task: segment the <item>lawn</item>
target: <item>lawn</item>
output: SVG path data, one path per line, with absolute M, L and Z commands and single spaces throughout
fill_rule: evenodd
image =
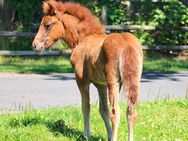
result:
M 25 73 L 36 73 L 40 74 L 59 73 L 67 73 L 73 72 L 73 70 L 71 66 L 69 61 L 69 57 L 64 57 L 60 56 L 58 57 L 0 57 L 0 72 L 6 72 Z M 173 61 L 172 59 L 166 58 L 168 59 L 152 58 L 145 58 L 144 61 L 144 71 L 147 72 L 177 72 L 188 71 L 188 59 L 183 61 Z
M 73 107 L 55 108 L 51 109 L 38 111 L 36 110 L 29 110 L 24 112 L 18 113 L 1 113 L 0 120 L 0 141 L 46 141 L 44 140 L 53 141 L 73 141 L 78 140 L 82 141 L 86 140 L 83 134 L 83 121 L 80 106 L 75 106 Z M 135 131 L 135 140 L 138 141 L 188 141 L 188 100 L 180 100 L 172 101 L 166 100 L 164 101 L 138 104 L 140 105 L 137 107 L 138 113 L 138 118 Z M 104 124 L 99 114 L 97 105 L 93 105 L 91 108 L 91 127 L 92 141 L 106 140 L 106 134 Z M 118 135 L 118 140 L 123 141 L 127 139 L 127 125 L 125 115 L 126 104 L 121 104 L 121 120 Z
M 181 61 L 165 60 L 159 60 L 155 59 L 149 60 L 151 59 L 145 59 L 144 62 L 144 71 L 147 72 L 183 72 L 188 71 L 188 60 Z
M 69 58 L 67 57 L 0 57 L 0 72 L 6 72 L 25 73 L 32 73 L 43 74 L 56 73 L 60 73 L 69 72 L 67 73 L 73 72 L 73 70 L 69 61 Z

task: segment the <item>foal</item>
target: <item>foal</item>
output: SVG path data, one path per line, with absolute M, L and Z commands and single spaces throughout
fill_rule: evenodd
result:
M 123 86 L 124 95 L 126 96 L 128 107 L 127 106 L 128 134 L 128 140 L 133 141 L 133 130 L 136 117 L 136 105 L 138 101 L 140 93 L 140 82 L 142 70 L 143 56 L 141 45 L 136 37 L 130 33 L 123 33 L 117 34 L 117 33 L 106 35 L 104 28 L 97 19 L 88 9 L 78 4 L 72 3 L 64 3 L 53 0 L 47 0 L 43 5 L 44 16 L 41 22 L 39 30 L 33 42 L 33 48 L 36 50 L 44 50 L 49 48 L 59 39 L 63 39 L 69 45 L 72 50 L 72 54 L 70 60 L 75 72 L 77 84 L 81 93 L 82 103 L 82 109 L 84 120 L 84 130 L 87 137 L 90 138 L 90 107 L 89 86 L 92 82 L 96 87 L 99 94 L 99 111 L 105 124 L 109 141 L 117 141 L 118 128 L 120 120 L 119 93 L 122 86 Z M 108 94 L 110 105 L 110 111 L 108 110 L 107 87 L 108 89 Z M 112 130 L 110 126 L 110 119 L 112 124 Z

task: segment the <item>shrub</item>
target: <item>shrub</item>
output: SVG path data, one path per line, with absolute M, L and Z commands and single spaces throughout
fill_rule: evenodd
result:
M 131 15 L 127 11 L 128 5 L 127 0 L 105 0 L 101 1 L 91 0 L 89 3 L 88 0 L 75 0 L 75 2 L 81 3 L 93 11 L 97 17 L 100 17 L 102 5 L 107 7 L 107 18 L 108 24 L 117 25 L 137 24 L 140 25 L 156 25 L 156 31 L 147 32 L 142 30 L 136 31 L 131 31 L 141 39 L 142 44 L 147 45 L 184 45 L 188 44 L 188 32 L 183 31 L 178 28 L 181 26 L 188 26 L 188 8 L 183 4 L 177 0 L 168 0 L 165 2 L 155 4 L 148 1 L 146 2 L 138 2 L 133 5 L 137 6 L 135 8 L 136 11 Z M 20 3 L 16 0 L 8 0 L 12 6 L 17 12 L 17 19 L 19 24 L 15 27 L 17 31 L 28 31 L 26 32 L 34 31 L 39 25 L 39 23 L 43 15 L 41 5 L 43 0 L 33 0 L 29 2 L 26 0 L 22 0 Z M 27 47 L 31 45 L 31 41 L 21 41 L 17 39 L 12 39 L 10 43 L 3 43 L 8 45 L 10 49 L 15 49 L 14 45 L 20 45 L 19 49 L 24 50 L 32 49 Z

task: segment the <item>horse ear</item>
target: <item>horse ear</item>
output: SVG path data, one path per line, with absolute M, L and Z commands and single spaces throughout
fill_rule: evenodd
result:
M 43 5 L 43 10 L 44 14 L 49 15 L 55 15 L 56 11 L 54 7 L 49 3 L 48 2 L 44 2 Z

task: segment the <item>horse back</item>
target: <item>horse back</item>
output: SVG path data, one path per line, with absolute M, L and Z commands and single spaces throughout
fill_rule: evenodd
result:
M 105 40 L 103 44 L 103 48 L 106 61 L 114 61 L 118 62 L 123 58 L 127 58 L 127 61 L 131 61 L 131 58 L 133 58 L 133 60 L 138 62 L 141 63 L 142 63 L 143 56 L 142 47 L 137 37 L 130 33 L 126 32 L 124 33 L 113 33 L 109 35 L 108 36 Z
M 109 35 L 108 36 L 105 40 L 103 46 L 104 49 L 106 53 L 110 56 L 114 56 L 116 54 L 120 55 L 120 51 L 126 49 L 124 48 L 128 48 L 131 49 L 133 53 L 140 55 L 141 57 L 143 56 L 142 49 L 141 45 L 137 37 L 130 33 L 126 32 L 122 33 L 113 33 Z

